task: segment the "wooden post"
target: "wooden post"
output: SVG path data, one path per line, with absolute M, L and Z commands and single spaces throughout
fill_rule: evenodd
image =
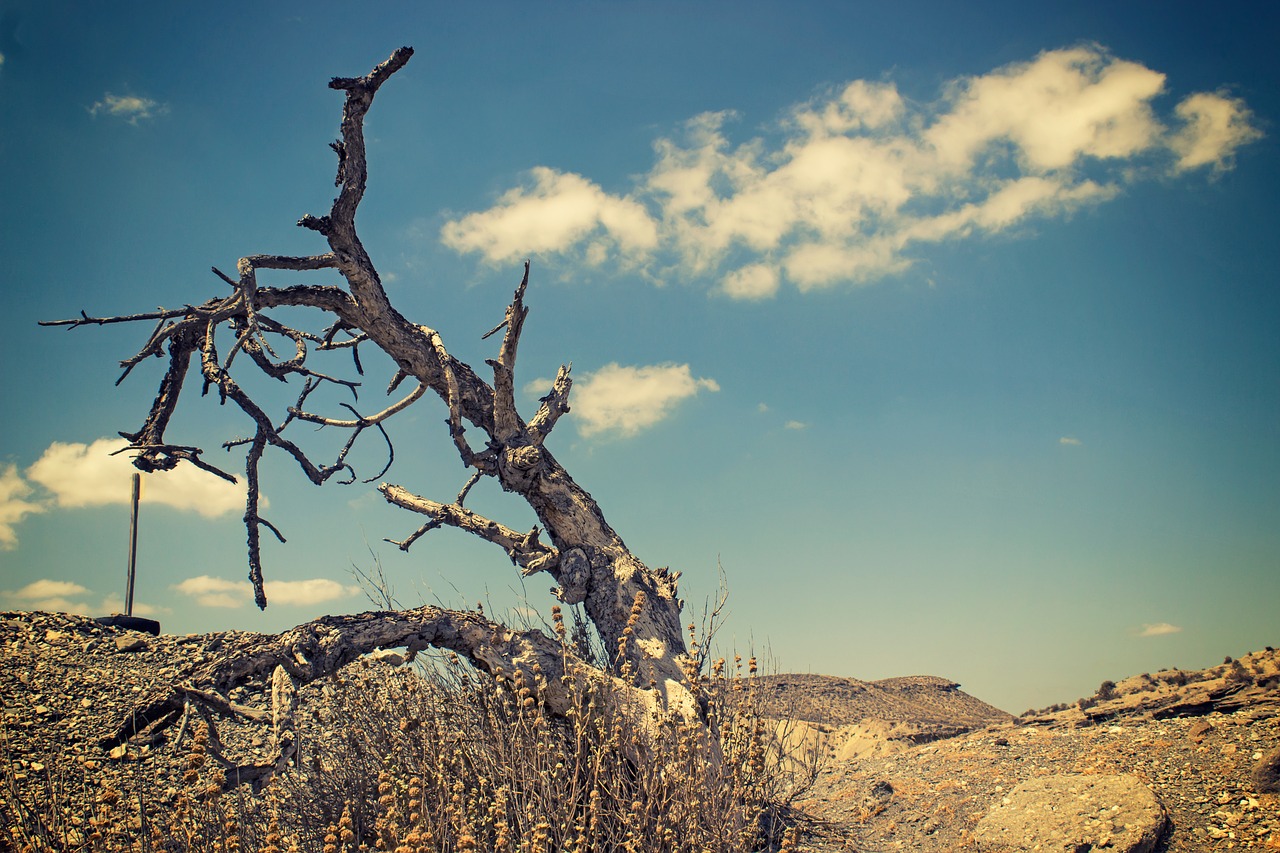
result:
M 131 616 L 132 612 L 134 592 L 136 561 L 137 529 L 140 495 L 140 473 L 135 471 L 132 476 L 131 516 L 130 523 L 128 568 L 125 604 L 125 616 Z

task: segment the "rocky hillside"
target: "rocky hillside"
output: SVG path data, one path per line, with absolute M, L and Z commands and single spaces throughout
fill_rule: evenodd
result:
M 870 682 L 849 678 L 804 674 L 760 676 L 753 684 L 762 714 L 787 723 L 793 742 L 804 743 L 808 750 L 826 754 L 831 760 L 846 761 L 872 754 L 883 754 L 958 735 L 1010 719 L 1010 715 L 961 691 L 957 682 L 933 676 L 909 676 Z
M 944 853 L 955 851 L 1118 851 L 1180 853 L 1242 849 L 1280 849 L 1280 654 L 1268 648 L 1200 671 L 1167 670 L 1104 684 L 1097 694 L 934 742 L 831 758 L 799 804 L 810 828 L 808 849 L 817 852 L 902 850 Z
M 777 717 L 789 717 L 815 724 L 837 727 L 874 719 L 887 722 L 967 730 L 1009 718 L 1008 714 L 959 690 L 960 685 L 947 679 L 931 676 L 900 677 L 871 682 L 821 675 L 787 674 L 758 677 L 755 685 L 766 714 Z
M 1026 850 L 1191 853 L 1216 850 L 1280 848 L 1280 654 L 1268 648 L 1201 671 L 1167 670 L 1105 683 L 1096 695 L 1014 718 L 964 693 L 948 679 L 920 676 L 871 682 L 812 675 L 779 675 L 755 679 L 756 700 L 770 716 L 802 722 L 795 733 L 826 758 L 816 781 L 795 804 L 804 850 L 820 853 L 902 850 L 935 853 Z M 75 780 L 128 790 L 142 767 L 163 806 L 181 784 L 182 766 L 163 748 L 131 747 L 107 754 L 97 740 L 118 724 L 135 699 L 217 655 L 230 634 L 152 637 L 62 614 L 0 613 L 0 761 L 9 797 L 19 792 L 27 802 L 39 802 L 53 779 L 70 791 Z M 228 754 L 261 755 L 265 744 L 256 734 L 226 724 L 223 744 Z M 262 698 L 251 693 L 228 697 L 249 712 L 267 713 Z M 301 692 L 304 708 L 323 704 L 323 686 L 309 685 Z

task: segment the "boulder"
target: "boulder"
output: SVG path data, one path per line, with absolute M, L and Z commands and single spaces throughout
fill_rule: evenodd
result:
M 977 850 L 987 853 L 1012 853 L 1035 850 L 1068 853 L 1086 853 L 1105 850 L 1109 853 L 1152 853 L 1169 824 L 1166 810 L 1154 793 L 1135 777 L 1115 775 L 1059 775 L 1030 780 L 1017 786 L 983 817 L 975 829 L 974 838 Z
M 136 652 L 145 651 L 148 647 L 147 642 L 140 636 L 133 634 L 131 635 L 124 635 L 117 637 L 115 641 L 116 649 L 121 652 Z
M 1266 754 L 1258 761 L 1253 770 L 1252 779 L 1255 793 L 1280 794 L 1280 746 Z

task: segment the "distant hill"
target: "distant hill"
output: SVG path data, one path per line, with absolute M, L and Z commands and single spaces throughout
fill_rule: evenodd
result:
M 763 715 L 799 724 L 804 739 L 816 739 L 833 758 L 846 759 L 873 753 L 883 753 L 950 737 L 1012 719 L 1009 714 L 961 691 L 957 682 L 934 676 L 907 676 L 869 682 L 851 678 L 805 674 L 786 674 L 755 677 L 749 684 Z
M 766 714 L 777 717 L 785 717 L 828 726 L 842 726 L 860 722 L 869 718 L 890 722 L 969 729 L 1008 719 L 1009 714 L 961 691 L 958 683 L 936 676 L 913 676 L 892 678 L 869 682 L 851 678 L 805 674 L 784 674 L 756 678 L 753 687 Z

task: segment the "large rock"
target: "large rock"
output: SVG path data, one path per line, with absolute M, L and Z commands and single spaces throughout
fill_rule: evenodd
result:
M 978 823 L 974 837 L 977 849 L 983 853 L 1011 853 L 1036 850 L 1075 853 L 1104 850 L 1108 853 L 1149 853 L 1155 849 L 1168 824 L 1166 811 L 1156 796 L 1139 780 L 1131 776 L 1086 775 L 1060 775 L 1031 780 L 1017 786 Z
M 1256 764 L 1252 774 L 1252 780 L 1255 792 L 1273 794 L 1280 793 L 1280 747 L 1277 747 L 1267 754 Z

